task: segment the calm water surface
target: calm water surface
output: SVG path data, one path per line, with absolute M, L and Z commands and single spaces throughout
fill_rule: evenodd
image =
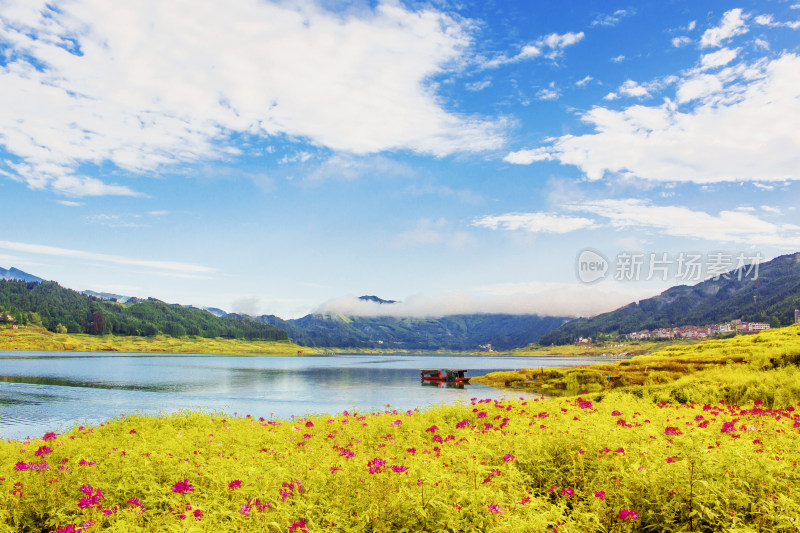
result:
M 244 357 L 217 355 L 133 354 L 82 354 L 51 352 L 0 352 L 0 438 L 19 439 L 28 436 L 38 437 L 47 431 L 64 431 L 77 424 L 97 424 L 123 414 L 172 412 L 184 409 L 281 417 L 311 413 L 336 413 L 349 409 L 366 410 L 390 407 L 404 410 L 473 398 L 495 398 L 510 395 L 502 391 L 475 384 L 460 388 L 421 385 L 419 378 L 419 368 L 465 368 L 470 376 L 484 375 L 489 372 L 522 368 L 561 367 L 607 360 L 607 358 L 538 356 L 351 355 L 290 357 Z

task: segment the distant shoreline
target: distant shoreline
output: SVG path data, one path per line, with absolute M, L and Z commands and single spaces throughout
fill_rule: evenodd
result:
M 31 326 L 19 329 L 0 328 L 0 351 L 32 351 L 115 353 L 174 353 L 244 355 L 253 356 L 268 355 L 295 356 L 321 354 L 320 350 L 304 347 L 288 341 L 245 340 L 217 338 L 183 337 L 173 337 L 165 335 L 157 335 L 151 337 L 52 333 L 40 327 Z

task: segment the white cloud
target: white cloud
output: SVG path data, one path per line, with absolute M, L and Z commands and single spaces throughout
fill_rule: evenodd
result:
M 213 268 L 184 262 L 149 260 L 115 255 L 105 254 L 27 243 L 8 241 L 0 241 L 0 249 L 11 250 L 33 254 L 82 259 L 127 266 L 141 267 L 165 271 L 171 275 L 188 276 L 209 276 L 217 271 Z
M 624 9 L 620 9 L 611 14 L 601 15 L 591 22 L 591 26 L 615 26 L 621 19 L 625 17 L 633 14 L 633 12 Z
M 432 9 L 411 11 L 393 3 L 335 14 L 311 3 L 242 2 L 224 7 L 209 0 L 142 1 L 119 5 L 86 0 L 46 2 L 38 1 L 5 2 L 0 9 L 0 41 L 10 47 L 6 66 L 0 67 L 0 144 L 23 163 L 5 163 L 6 169 L 33 188 L 50 188 L 69 195 L 136 194 L 124 185 L 110 185 L 76 173 L 81 164 L 111 164 L 130 172 L 149 173 L 171 164 L 235 157 L 239 152 L 229 139 L 239 133 L 263 139 L 281 134 L 340 151 L 365 154 L 400 148 L 440 156 L 456 152 L 496 149 L 502 145 L 504 124 L 445 111 L 430 82 L 432 77 L 457 67 L 471 43 L 470 26 Z
M 739 49 L 723 48 L 714 52 L 706 54 L 701 57 L 701 69 L 705 70 L 717 68 L 726 65 L 735 59 L 738 53 Z
M 68 200 L 58 200 L 57 202 L 62 205 L 69 207 L 77 207 L 82 206 L 85 204 L 81 202 L 72 201 Z
M 575 82 L 575 85 L 580 86 L 584 86 L 595 78 L 591 77 L 593 76 L 588 75 L 583 78 L 582 79 Z
M 647 88 L 643 86 L 632 80 L 626 80 L 623 84 L 619 89 L 619 93 L 631 97 L 644 98 L 651 96 Z
M 658 230 L 663 234 L 677 237 L 694 238 L 712 241 L 742 243 L 758 246 L 774 246 L 786 248 L 795 248 L 800 246 L 800 226 L 789 224 L 777 224 L 760 219 L 748 210 L 725 210 L 715 215 L 681 206 L 659 206 L 637 199 L 606 199 L 604 200 L 588 201 L 566 206 L 570 210 L 576 212 L 588 212 L 608 219 L 611 226 L 618 229 L 640 228 Z
M 671 43 L 672 43 L 673 47 L 677 47 L 675 48 L 681 47 L 690 43 L 691 41 L 690 37 L 684 36 L 680 36 L 672 39 Z
M 554 159 L 549 150 L 545 148 L 538 148 L 536 149 L 524 150 L 508 153 L 503 159 L 505 162 L 513 164 L 520 164 L 525 165 L 541 161 L 549 161 Z
M 346 296 L 327 301 L 313 312 L 354 316 L 437 317 L 459 314 L 483 313 L 534 314 L 544 316 L 590 316 L 613 310 L 630 302 L 653 296 L 659 291 L 637 285 L 610 282 L 593 285 L 575 283 L 541 282 L 523 282 L 481 286 L 468 290 L 432 295 L 412 295 L 394 304 L 382 304 L 360 300 L 354 296 Z
M 496 68 L 500 66 L 538 57 L 542 55 L 549 59 L 554 59 L 561 56 L 565 48 L 581 41 L 584 37 L 584 32 L 568 32 L 564 34 L 559 34 L 553 33 L 540 38 L 533 43 L 524 45 L 517 54 L 510 57 L 506 55 L 500 55 L 488 60 L 483 61 L 482 68 Z
M 703 33 L 700 43 L 701 48 L 708 47 L 719 47 L 726 41 L 732 37 L 746 33 L 748 30 L 745 21 L 749 16 L 742 13 L 742 8 L 735 8 L 724 13 L 722 20 L 719 26 L 713 27 L 708 29 Z
M 709 183 L 729 181 L 790 181 L 800 179 L 800 129 L 794 127 L 792 117 L 800 117 L 800 56 L 786 53 L 778 58 L 728 67 L 716 74 L 691 75 L 678 84 L 677 97 L 686 107 L 669 100 L 658 106 L 635 105 L 618 110 L 598 106 L 583 114 L 582 119 L 596 130 L 592 134 L 562 136 L 551 140 L 548 146 L 514 152 L 505 157 L 507 162 L 524 164 L 555 159 L 562 163 L 579 167 L 590 181 L 600 179 L 607 173 L 618 173 L 655 181 Z
M 561 93 L 557 87 L 556 88 L 555 82 L 551 82 L 546 89 L 544 88 L 538 91 L 535 97 L 540 100 L 554 100 L 559 98 Z
M 626 56 L 621 54 L 620 55 L 613 57 L 610 60 L 615 63 L 620 63 L 626 59 Z
M 477 81 L 465 84 L 465 88 L 470 91 L 477 92 L 481 91 L 491 86 L 492 84 L 491 80 L 480 80 L 482 81 Z
M 774 27 L 786 27 L 792 29 L 796 29 L 800 28 L 800 20 L 796 21 L 788 22 L 781 22 L 775 21 L 772 15 L 760 15 L 754 18 L 754 22 L 760 25 L 776 28 Z
M 721 91 L 723 87 L 722 81 L 717 76 L 706 74 L 701 74 L 684 81 L 679 87 L 676 94 L 677 101 L 683 103 L 706 97 Z
M 594 227 L 595 223 L 592 219 L 586 218 L 539 212 L 529 213 L 512 213 L 500 215 L 488 215 L 477 218 L 472 222 L 472 226 L 484 227 L 495 230 L 526 231 L 536 233 L 562 234 Z

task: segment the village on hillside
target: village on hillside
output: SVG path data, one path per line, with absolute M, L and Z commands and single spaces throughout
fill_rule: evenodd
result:
M 739 334 L 756 333 L 771 328 L 770 324 L 758 322 L 746 322 L 738 319 L 733 321 L 724 323 L 712 324 L 701 326 L 688 325 L 671 328 L 662 328 L 650 330 L 643 330 L 630 333 L 624 336 L 631 340 L 668 339 L 697 339 L 706 338 L 713 335 L 730 333 Z

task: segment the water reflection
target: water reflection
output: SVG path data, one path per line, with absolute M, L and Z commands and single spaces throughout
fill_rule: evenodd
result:
M 99 423 L 122 414 L 172 412 L 184 409 L 283 417 L 313 413 L 334 413 L 353 409 L 362 410 L 381 409 L 387 404 L 402 410 L 467 400 L 472 397 L 493 398 L 504 396 L 504 392 L 479 385 L 420 384 L 419 368 L 469 368 L 468 376 L 473 377 L 497 370 L 565 366 L 595 362 L 596 358 L 541 357 L 494 357 L 423 355 L 342 355 L 322 357 L 251 357 L 142 354 L 93 354 L 0 352 L 0 438 L 22 438 L 28 435 L 39 436 L 47 431 L 63 431 L 78 423 Z

